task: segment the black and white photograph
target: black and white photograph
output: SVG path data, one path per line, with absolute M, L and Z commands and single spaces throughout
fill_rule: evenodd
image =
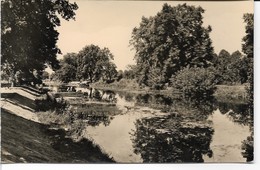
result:
M 102 1 L 68 0 L 1 0 L 1 164 L 51 163 L 62 164 L 128 164 L 169 163 L 176 164 L 197 163 L 244 163 L 251 164 L 254 160 L 254 0 L 238 1 L 114 1 L 106 0 Z

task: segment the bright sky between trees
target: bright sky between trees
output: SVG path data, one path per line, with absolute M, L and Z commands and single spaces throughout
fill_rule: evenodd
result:
M 79 8 L 76 12 L 76 21 L 68 21 L 62 20 L 61 25 L 58 29 L 59 33 L 58 47 L 60 48 L 63 54 L 74 52 L 76 53 L 84 47 L 84 46 L 92 44 L 102 47 L 108 47 L 114 55 L 114 62 L 117 66 L 118 70 L 124 70 L 128 64 L 134 64 L 134 57 L 135 51 L 129 46 L 129 42 L 133 28 L 138 27 L 142 17 L 143 16 L 147 17 L 156 15 L 161 10 L 164 3 L 167 3 L 173 6 L 184 3 L 191 5 L 200 6 L 205 9 L 204 18 L 204 26 L 211 25 L 212 29 L 210 36 L 213 42 L 214 51 L 218 54 L 221 49 L 225 49 L 231 53 L 237 50 L 241 51 L 241 47 L 242 39 L 245 34 L 245 25 L 243 22 L 243 13 L 253 13 L 254 10 L 253 1 L 246 1 L 212 2 L 166 1 L 168 2 L 160 1 L 87 1 L 79 0 L 74 2 L 78 3 Z M 58 58 L 62 58 L 61 54 Z

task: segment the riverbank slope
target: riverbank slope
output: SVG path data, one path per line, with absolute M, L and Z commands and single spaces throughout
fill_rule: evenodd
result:
M 110 157 L 105 154 L 103 154 L 99 147 L 95 145 L 90 141 L 86 139 L 83 139 L 77 142 L 68 137 L 65 130 L 61 129 L 51 129 L 49 125 L 45 125 L 40 122 L 33 108 L 32 108 L 35 97 L 31 92 L 26 92 L 22 89 L 6 89 L 6 91 L 1 89 L 1 155 L 1 163 L 86 163 L 90 162 L 103 163 L 114 162 Z M 23 102 L 25 97 L 27 102 Z M 10 98 L 2 98 L 8 96 Z

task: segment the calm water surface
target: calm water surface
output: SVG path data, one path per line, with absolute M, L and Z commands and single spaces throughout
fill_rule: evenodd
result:
M 112 156 L 116 161 L 121 162 L 142 162 L 141 155 L 134 153 L 133 143 L 131 139 L 133 131 L 137 128 L 135 125 L 136 121 L 146 117 L 152 117 L 165 115 L 168 113 L 163 113 L 158 110 L 151 109 L 148 107 L 135 107 L 133 102 L 128 102 L 123 98 L 116 94 L 117 102 L 116 106 L 122 111 L 122 114 L 115 116 L 111 122 L 108 126 L 101 124 L 98 126 L 87 126 L 85 134 L 87 138 L 93 139 L 95 143 L 99 145 L 104 151 Z M 131 107 L 128 109 L 126 108 Z
M 113 98 L 114 107 L 118 110 L 117 114 L 112 114 L 109 123 L 100 123 L 93 126 L 87 125 L 84 131 L 85 137 L 94 141 L 105 152 L 114 158 L 115 161 L 125 163 L 133 162 L 137 163 L 144 162 L 239 162 L 246 162 L 246 158 L 242 156 L 242 142 L 248 138 L 251 134 L 250 121 L 250 117 L 246 116 L 245 111 L 246 105 L 212 101 L 208 100 L 203 102 L 193 101 L 180 101 L 166 96 L 158 95 L 142 95 L 108 92 L 99 91 L 101 98 L 111 100 Z
M 245 126 L 238 123 L 233 122 L 231 118 L 229 116 L 227 112 L 227 114 L 223 114 L 218 110 L 217 110 L 213 112 L 213 114 L 208 118 L 213 122 L 212 124 L 213 130 L 214 128 L 214 133 L 212 137 L 212 141 L 210 145 L 210 147 L 212 150 L 214 154 L 211 158 L 207 157 L 204 157 L 204 161 L 207 162 L 246 162 L 246 158 L 243 158 L 242 154 L 241 153 L 241 142 L 247 138 L 247 136 L 250 136 L 250 131 L 249 126 Z

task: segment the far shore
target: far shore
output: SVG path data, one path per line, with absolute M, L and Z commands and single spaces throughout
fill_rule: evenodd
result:
M 233 102 L 246 103 L 247 97 L 246 89 L 246 85 L 216 85 L 216 90 L 213 95 L 217 100 L 221 100 Z M 110 86 L 106 86 L 98 84 L 99 85 L 93 84 L 90 87 L 102 90 L 109 90 L 118 92 L 122 92 L 140 94 L 159 94 L 174 97 L 172 98 L 177 98 L 181 97 L 182 94 L 179 92 L 175 91 L 171 88 L 162 90 L 154 90 L 143 88 L 145 89 L 135 89 L 127 87 L 125 88 L 119 88 L 112 85 Z

